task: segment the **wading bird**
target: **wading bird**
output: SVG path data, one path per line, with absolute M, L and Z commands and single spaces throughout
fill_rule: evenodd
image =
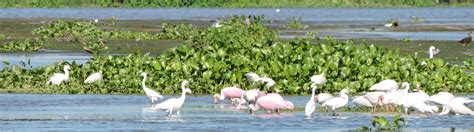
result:
M 278 114 L 280 114 L 280 110 L 285 109 L 291 109 L 292 106 L 289 106 L 293 104 L 287 104 L 287 103 L 279 94 L 273 93 L 271 93 L 269 94 L 258 98 L 255 104 L 250 104 L 249 106 L 251 111 L 256 111 L 260 109 L 261 108 L 265 109 L 268 113 L 272 113 L 270 112 L 274 111 Z
M 259 82 L 259 81 L 263 83 L 266 83 L 267 88 L 273 87 L 275 85 L 275 81 L 273 79 L 266 77 L 260 77 L 258 74 L 251 72 L 250 73 L 246 73 L 245 75 L 250 84 L 253 84 L 255 82 Z
M 468 36 L 457 42 L 459 42 L 463 44 L 463 46 L 467 46 L 472 40 L 472 36 L 470 35 L 472 35 L 472 31 L 470 31 L 469 33 L 468 31 Z
M 398 89 L 398 85 L 396 81 L 391 79 L 387 79 L 389 80 L 384 80 L 378 83 L 371 86 L 369 90 L 383 91 L 387 91 L 396 90 Z
M 64 73 L 57 73 L 53 74 L 53 76 L 48 80 L 46 84 L 60 85 L 62 82 L 66 82 L 67 81 L 69 77 L 69 73 L 70 67 L 69 65 L 66 65 L 63 67 Z
M 171 115 L 174 109 L 175 111 L 176 109 L 176 115 L 179 115 L 180 113 L 180 109 L 184 103 L 186 97 L 186 93 L 190 93 L 191 95 L 192 91 L 190 89 L 185 87 L 188 83 L 188 82 L 189 81 L 185 80 L 181 83 L 181 87 L 182 91 L 181 97 L 177 98 L 172 98 L 164 101 L 159 104 L 157 104 L 154 108 L 166 110 L 168 113 L 167 117 L 168 116 L 172 116 Z
M 348 98 L 349 98 L 347 94 L 349 93 L 348 89 L 344 89 L 340 91 L 339 96 L 340 97 L 335 97 L 328 100 L 322 104 L 323 107 L 327 107 L 331 108 L 331 109 L 333 112 L 334 117 L 336 114 L 336 109 L 344 106 L 348 103 Z
M 399 25 L 398 21 L 391 19 L 389 23 L 383 25 L 386 27 L 395 28 L 399 26 Z
M 155 91 L 147 87 L 146 88 L 145 82 L 147 77 L 147 73 L 143 72 L 142 74 L 141 72 L 141 76 L 143 76 L 142 85 L 142 87 L 147 96 L 147 98 L 148 96 L 152 104 L 155 104 L 155 101 L 159 100 L 157 99 L 161 99 L 163 98 L 162 95 L 161 95 Z
M 316 106 L 316 102 L 315 98 L 316 100 L 315 96 L 316 84 L 314 83 L 311 84 L 312 92 L 310 99 L 306 104 L 305 109 L 305 116 L 307 117 L 311 117 L 315 110 Z
M 430 59 L 434 58 L 434 55 L 438 54 L 440 50 L 433 46 L 430 46 L 429 51 L 429 57 Z
M 224 100 L 226 98 L 228 98 L 230 100 L 234 98 L 240 98 L 245 92 L 245 90 L 243 90 L 237 87 L 233 86 L 234 87 L 228 87 L 221 89 L 220 94 L 216 94 L 212 97 L 214 97 L 214 103 L 217 103 L 220 99 L 221 101 Z
M 451 112 L 457 115 L 474 115 L 474 112 L 469 108 L 464 105 L 466 104 L 473 103 L 474 101 L 467 98 L 461 97 L 455 97 L 457 98 L 453 98 L 450 103 L 449 103 L 446 111 L 444 111 L 441 113 L 439 114 L 442 115 L 447 114 Z
M 100 70 L 101 71 L 92 74 L 88 76 L 84 82 L 84 83 L 89 84 L 94 83 L 94 82 L 102 80 L 102 73 L 104 73 Z

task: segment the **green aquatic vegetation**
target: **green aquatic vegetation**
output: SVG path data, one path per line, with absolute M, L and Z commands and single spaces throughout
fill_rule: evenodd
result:
M 301 17 L 295 18 L 297 17 L 292 17 L 290 21 L 286 26 L 287 27 L 293 29 L 303 29 L 304 27 L 304 26 L 301 22 Z
M 0 41 L 4 40 L 5 39 L 5 35 L 4 34 L 0 34 Z
M 45 46 L 49 44 L 48 43 L 42 39 L 34 38 L 36 39 L 27 39 L 23 40 L 6 42 L 5 44 L 0 45 L 0 51 L 36 51 Z
M 144 40 L 163 40 L 167 39 L 178 40 L 180 39 L 185 40 L 193 36 L 197 36 L 198 32 L 196 28 L 189 24 L 168 25 L 167 23 L 163 23 L 162 27 L 162 31 L 156 34 L 152 34 L 145 32 L 118 31 L 108 31 L 100 29 L 97 27 L 95 22 L 89 21 L 73 21 L 57 20 L 57 21 L 44 25 L 32 31 L 32 34 L 44 38 L 53 38 L 59 41 L 74 42 L 80 42 L 84 44 L 84 50 L 92 52 L 97 52 L 100 50 L 107 50 L 107 46 L 105 46 L 105 40 L 110 39 L 118 40 L 127 39 L 132 39 L 137 41 Z
M 33 89 L 42 93 L 117 93 L 130 94 L 143 92 L 140 85 L 141 78 L 139 74 L 144 71 L 149 73 L 149 87 L 163 94 L 173 94 L 180 93 L 179 83 L 184 79 L 190 80 L 190 89 L 197 94 L 211 94 L 216 93 L 223 87 L 239 85 L 244 89 L 257 88 L 249 84 L 244 75 L 249 72 L 254 72 L 260 75 L 270 77 L 276 81 L 275 87 L 267 91 L 279 91 L 283 94 L 304 95 L 310 90 L 310 76 L 317 74 L 325 73 L 328 83 L 321 87 L 322 92 L 335 93 L 346 87 L 353 93 L 367 91 L 370 86 L 384 79 L 394 79 L 398 81 L 406 81 L 412 84 L 419 82 L 428 94 L 441 91 L 460 92 L 474 92 L 472 88 L 474 76 L 465 72 L 462 66 L 449 64 L 443 59 L 434 59 L 420 58 L 417 54 L 405 56 L 400 55 L 398 50 L 389 50 L 377 47 L 373 45 L 356 44 L 352 41 L 342 41 L 334 40 L 329 37 L 321 42 L 313 33 L 306 37 L 282 41 L 278 40 L 278 32 L 270 29 L 259 22 L 262 17 L 254 17 L 250 24 L 245 23 L 245 16 L 235 16 L 231 19 L 222 22 L 222 27 L 217 28 L 211 27 L 186 34 L 186 40 L 183 45 L 171 49 L 167 52 L 157 55 L 143 54 L 139 52 L 123 56 L 95 56 L 89 61 L 83 65 L 71 64 L 71 72 L 70 79 L 65 85 L 57 86 L 44 85 L 49 76 L 56 72 L 62 72 L 63 63 L 29 69 L 24 69 L 12 66 L 2 69 L 0 76 L 0 90 L 17 92 L 23 89 Z M 101 69 L 104 73 L 104 80 L 100 84 L 86 85 L 81 82 L 91 73 L 96 72 Z M 177 30 L 166 30 L 166 34 L 178 31 L 179 35 L 185 34 Z M 426 61 L 426 65 L 421 65 L 421 61 Z M 12 77 L 17 79 L 3 81 Z
M 407 123 L 403 117 L 400 116 L 402 115 L 397 115 L 393 117 L 392 122 L 391 122 L 384 117 L 378 116 L 373 116 L 372 123 L 372 128 L 370 128 L 366 126 L 362 126 L 358 129 L 361 130 L 399 130 L 406 126 Z

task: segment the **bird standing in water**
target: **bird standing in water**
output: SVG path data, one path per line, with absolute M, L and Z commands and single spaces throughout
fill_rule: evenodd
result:
M 470 31 L 469 33 L 468 31 L 468 36 L 457 42 L 459 42 L 463 44 L 463 46 L 467 46 L 472 40 L 472 36 L 470 35 L 472 35 L 472 31 Z

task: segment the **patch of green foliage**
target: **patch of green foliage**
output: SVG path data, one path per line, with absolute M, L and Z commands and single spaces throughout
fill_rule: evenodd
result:
M 161 25 L 162 31 L 156 34 L 152 34 L 145 32 L 118 31 L 108 31 L 97 28 L 96 23 L 89 21 L 71 21 L 59 20 L 52 23 L 46 24 L 32 31 L 32 34 L 44 38 L 53 38 L 59 41 L 76 42 L 80 42 L 84 44 L 84 48 L 93 52 L 97 52 L 100 50 L 104 50 L 108 49 L 105 40 L 110 39 L 123 39 L 146 40 L 153 40 L 176 39 L 180 39 L 184 40 L 192 36 L 197 36 L 198 30 L 191 25 L 182 24 L 171 26 L 164 22 L 162 26 Z
M 36 51 L 45 46 L 49 44 L 48 43 L 42 39 L 36 38 L 34 39 L 27 39 L 19 41 L 13 41 L 7 42 L 4 44 L 0 45 L 0 51 Z
M 406 126 L 406 122 L 404 118 L 399 115 L 397 115 L 393 117 L 393 121 L 391 122 L 384 117 L 374 116 L 372 120 L 372 128 L 370 128 L 366 126 L 362 126 L 357 130 L 399 130 Z
M 301 22 L 301 17 L 297 18 L 296 17 L 292 17 L 290 21 L 286 26 L 287 27 L 293 29 L 302 29 L 304 27 L 302 23 Z
M 223 26 L 218 28 L 210 27 L 188 35 L 184 44 L 159 55 L 142 54 L 138 52 L 124 56 L 95 56 L 85 64 L 79 65 L 72 62 L 69 82 L 58 86 L 46 85 L 46 81 L 53 73 L 62 72 L 62 67 L 66 62 L 37 68 L 25 69 L 15 66 L 9 66 L 0 71 L 0 89 L 13 92 L 24 91 L 44 93 L 120 93 L 125 94 L 142 93 L 140 72 L 145 71 L 149 76 L 147 86 L 163 94 L 173 94 L 180 93 L 179 83 L 184 79 L 190 80 L 190 89 L 197 94 L 208 94 L 217 93 L 221 88 L 235 85 L 239 85 L 244 89 L 252 89 L 257 87 L 249 85 L 244 75 L 249 72 L 254 72 L 260 75 L 270 77 L 276 81 L 276 86 L 270 90 L 279 90 L 282 94 L 305 95 L 310 89 L 310 76 L 325 73 L 328 83 L 321 88 L 322 92 L 336 93 L 347 87 L 352 93 L 367 91 L 370 86 L 382 80 L 389 79 L 414 83 L 419 82 L 428 93 L 443 91 L 458 92 L 473 92 L 474 75 L 465 72 L 461 65 L 451 65 L 442 59 L 433 59 L 421 58 L 416 55 L 402 56 L 398 50 L 393 51 L 377 47 L 373 45 L 355 44 L 351 41 L 339 41 L 328 38 L 324 41 L 318 41 L 314 35 L 304 38 L 297 38 L 285 41 L 279 41 L 277 31 L 269 29 L 259 22 L 261 18 L 256 16 L 250 25 L 245 23 L 245 17 L 235 16 L 232 20 L 222 22 Z M 83 80 L 90 74 L 100 70 L 104 72 L 104 80 L 98 84 L 88 85 L 83 84 Z M 421 65 L 421 61 L 426 61 L 427 65 Z
M 4 40 L 5 39 L 5 35 L 4 34 L 0 34 L 0 41 Z

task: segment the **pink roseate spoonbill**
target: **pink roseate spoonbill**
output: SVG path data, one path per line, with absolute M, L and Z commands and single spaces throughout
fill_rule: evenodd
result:
M 286 106 L 285 108 L 291 110 L 291 112 L 293 112 L 295 107 L 293 103 L 291 101 L 285 100 L 284 99 Z
M 306 104 L 305 109 L 305 116 L 307 117 L 311 117 L 315 110 L 316 106 L 316 100 L 315 96 L 316 84 L 314 83 L 311 84 L 312 91 L 310 99 Z
M 448 92 L 440 92 L 436 94 L 429 97 L 428 101 L 435 103 L 442 106 L 442 110 L 443 112 L 447 110 L 447 107 L 448 105 L 455 96 L 452 94 Z
M 463 44 L 463 46 L 467 46 L 471 41 L 472 43 L 472 38 L 471 34 L 472 36 L 472 31 L 470 31 L 470 33 L 469 31 L 467 35 L 469 35 L 458 42 Z
M 237 87 L 233 86 L 232 87 L 228 87 L 221 89 L 220 94 L 216 94 L 212 97 L 214 97 L 214 103 L 218 103 L 219 100 L 221 100 L 221 101 L 225 99 L 226 98 L 230 99 L 229 100 L 233 98 L 239 98 L 244 94 L 245 90 L 243 90 Z
M 429 49 L 429 58 L 431 59 L 435 57 L 433 56 L 437 54 L 441 51 L 439 49 L 434 46 L 430 46 Z
M 315 83 L 316 84 L 325 84 L 327 81 L 325 77 L 325 74 L 323 73 L 319 75 L 314 75 L 310 77 L 311 82 Z
M 94 83 L 94 82 L 102 80 L 102 70 L 99 70 L 101 71 L 92 74 L 88 76 L 84 82 L 84 83 L 89 84 Z
M 287 104 L 286 103 L 281 97 L 281 96 L 270 95 L 263 96 L 258 98 L 255 104 L 250 104 L 249 106 L 252 111 L 256 111 L 260 109 L 261 108 L 265 109 L 269 113 L 271 113 L 271 111 L 276 111 L 277 114 L 279 114 L 281 109 L 285 109 L 287 108 Z
M 371 108 L 374 106 L 370 103 L 371 102 L 364 97 L 365 96 L 354 96 L 354 98 L 352 100 L 353 103 L 360 107 L 367 107 Z
M 383 106 L 382 101 L 384 97 L 387 94 L 384 92 L 369 92 L 367 93 L 363 96 L 363 97 L 367 99 L 373 107 L 372 106 L 373 113 L 376 113 L 378 111 L 377 106 Z
M 382 91 L 387 91 L 396 90 L 398 89 L 398 85 L 396 81 L 391 79 L 387 79 L 389 80 L 384 80 L 371 86 L 369 90 Z
M 143 72 L 142 71 L 141 76 L 143 76 L 142 85 L 142 87 L 145 93 L 150 100 L 152 104 L 155 104 L 155 100 L 156 101 L 160 99 L 161 100 L 163 98 L 162 95 L 161 95 L 157 92 L 149 88 L 145 85 L 145 82 L 147 77 L 147 73 Z
M 181 108 L 184 103 L 186 97 L 186 93 L 190 93 L 191 95 L 192 91 L 188 88 L 186 88 L 186 85 L 189 83 L 187 82 L 189 81 L 185 80 L 181 83 L 181 87 L 182 91 L 181 97 L 177 98 L 172 98 L 164 101 L 159 104 L 157 104 L 154 108 L 166 110 L 168 113 L 167 117 L 168 116 L 172 116 L 171 115 L 174 109 L 175 111 L 176 109 L 176 115 L 179 115 L 180 111 Z
M 63 82 L 67 82 L 69 77 L 69 70 L 71 69 L 69 65 L 66 65 L 63 67 L 64 73 L 57 73 L 53 74 L 53 76 L 48 80 L 46 84 L 60 85 Z
M 344 89 L 340 91 L 339 96 L 340 97 L 335 97 L 328 100 L 321 105 L 324 107 L 328 107 L 332 109 L 334 117 L 336 114 L 336 109 L 344 106 L 348 103 L 348 98 L 349 98 L 347 94 L 349 93 L 348 89 Z

